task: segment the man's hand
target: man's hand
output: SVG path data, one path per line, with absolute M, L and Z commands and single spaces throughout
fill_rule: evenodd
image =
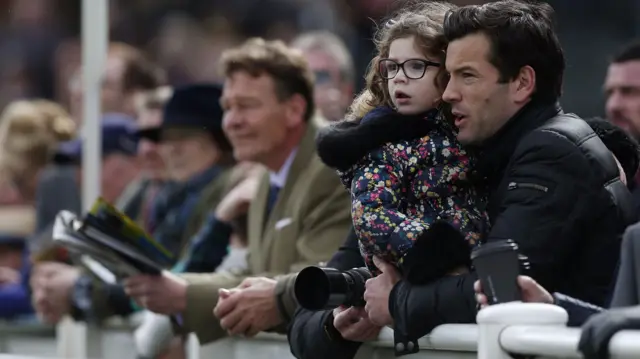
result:
M 75 267 L 60 263 L 50 262 L 46 262 L 35 265 L 31 273 L 30 284 L 32 292 L 32 303 L 39 319 L 43 322 L 51 325 L 56 324 L 66 315 L 70 312 L 71 306 L 71 294 L 75 283 L 80 276 L 80 271 Z
M 382 327 L 371 322 L 368 315 L 363 308 L 351 307 L 347 308 L 340 307 L 333 310 L 334 319 L 333 324 L 335 328 L 341 335 L 344 339 L 356 342 L 364 342 L 376 340 L 378 337 Z
M 219 301 L 214 309 L 213 313 L 220 321 L 221 327 L 226 330 L 231 335 L 244 335 L 248 337 L 252 337 L 262 331 L 270 329 L 280 324 L 282 321 L 276 302 L 275 289 L 277 281 L 270 278 L 260 277 L 258 278 L 247 278 L 236 288 L 229 290 L 221 289 Z
M 535 302 L 553 304 L 554 300 L 551 294 L 530 277 L 526 276 L 518 276 L 517 280 L 521 291 L 522 302 Z M 483 308 L 489 305 L 487 296 L 483 293 L 480 281 L 479 280 L 474 283 L 474 289 L 476 293 L 476 300 L 482 309 Z
M 255 176 L 249 176 L 243 180 L 228 193 L 221 201 L 218 205 L 215 212 L 217 218 L 224 222 L 229 222 L 247 212 L 251 201 L 254 199 L 259 183 L 259 177 Z
M 12 284 L 16 284 L 21 282 L 21 276 L 20 272 L 12 268 L 6 267 L 0 267 L 0 285 Z
M 166 315 L 178 314 L 184 312 L 186 308 L 187 296 L 187 282 L 181 278 L 165 271 L 161 276 L 141 275 L 135 276 L 127 279 L 124 283 L 125 292 L 139 305 L 153 312 Z
M 582 332 L 578 346 L 579 351 L 583 354 L 585 359 L 590 359 L 609 358 L 609 344 L 612 337 L 621 330 L 636 330 L 640 329 L 640 306 L 624 308 L 617 308 L 594 315 L 582 326 Z
M 396 283 L 401 279 L 399 271 L 392 265 L 383 261 L 379 257 L 374 257 L 374 264 L 382 273 L 376 277 L 368 280 L 365 284 L 364 300 L 366 301 L 365 310 L 368 315 L 371 322 L 379 326 L 387 326 L 393 324 L 393 319 L 389 311 L 389 299 L 391 291 Z

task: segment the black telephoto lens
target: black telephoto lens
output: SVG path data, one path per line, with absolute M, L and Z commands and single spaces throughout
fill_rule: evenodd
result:
M 363 297 L 365 289 L 365 281 L 373 277 L 367 268 L 356 268 L 346 271 L 342 271 L 331 268 L 324 268 L 313 266 L 302 269 L 297 276 L 294 286 L 295 295 L 299 305 L 306 309 L 315 311 L 333 309 L 342 305 L 349 307 L 352 306 L 363 307 L 365 303 Z

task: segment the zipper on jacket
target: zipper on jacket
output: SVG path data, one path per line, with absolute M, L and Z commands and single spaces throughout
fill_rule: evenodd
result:
M 549 191 L 549 188 L 545 186 L 533 183 L 524 183 L 510 182 L 508 185 L 508 190 L 513 190 L 517 189 L 522 188 L 532 189 L 540 191 L 545 192 L 545 193 Z

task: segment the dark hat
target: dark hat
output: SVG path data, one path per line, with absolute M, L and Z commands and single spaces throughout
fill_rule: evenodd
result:
M 115 153 L 118 153 L 130 156 L 135 156 L 137 152 L 138 137 L 136 135 L 135 119 L 129 116 L 122 114 L 105 114 L 102 118 L 101 126 L 102 144 L 102 157 Z M 62 143 L 58 148 L 57 155 L 66 157 L 73 161 L 80 161 L 82 154 L 82 139 L 78 138 L 74 140 Z
M 187 129 L 199 129 L 211 133 L 218 146 L 224 151 L 229 151 L 231 147 L 229 142 L 222 129 L 223 110 L 219 102 L 222 94 L 222 86 L 215 84 L 194 84 L 175 89 L 172 96 L 164 107 L 163 121 L 158 133 L 148 129 L 139 132 L 139 136 L 151 139 L 162 140 L 161 132 L 166 129 L 174 128 Z

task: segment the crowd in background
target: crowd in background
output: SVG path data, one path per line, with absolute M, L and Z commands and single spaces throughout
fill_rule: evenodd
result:
M 190 0 L 111 0 L 110 5 L 111 40 L 129 43 L 140 48 L 167 70 L 172 84 L 184 84 L 194 80 L 217 80 L 216 63 L 222 50 L 252 36 L 290 40 L 297 34 L 313 30 L 327 30 L 343 38 L 354 60 L 357 90 L 365 85 L 362 78 L 374 47 L 370 40 L 375 28 L 375 22 L 403 2 L 392 0 L 331 0 L 319 1 L 297 0 L 250 0 L 238 2 Z M 0 104 L 24 96 L 52 98 L 65 105 L 70 104 L 69 84 L 80 61 L 79 43 L 80 25 L 80 0 L 2 0 L 0 4 L 1 24 L 4 33 L 0 38 L 0 50 L 2 54 Z M 609 55 L 638 34 L 638 2 L 633 0 L 622 0 L 612 3 L 590 0 L 578 6 L 571 0 L 559 0 L 553 2 L 558 18 L 558 32 L 567 54 L 566 92 L 564 96 L 566 109 L 592 116 L 602 114 L 602 98 L 585 100 L 600 90 Z M 484 2 L 477 0 L 457 0 L 451 2 L 461 5 Z M 589 24 L 590 31 L 582 31 L 584 24 Z

